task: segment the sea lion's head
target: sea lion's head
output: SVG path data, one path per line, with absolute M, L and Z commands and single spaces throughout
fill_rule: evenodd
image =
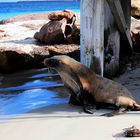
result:
M 60 76 L 64 84 L 70 91 L 70 92 L 75 99 L 75 101 L 76 101 L 81 104 L 81 92 L 83 91 L 83 87 L 79 77 L 74 68 L 74 64 L 75 66 L 78 62 L 74 60 L 75 59 L 69 57 L 65 55 L 56 55 L 58 56 L 54 56 L 50 58 L 46 58 L 44 61 L 44 65 L 48 67 L 48 68 L 52 68 L 56 70 Z M 78 67 L 77 65 L 76 68 Z
M 73 59 L 65 55 L 56 55 L 58 56 L 54 56 L 50 58 L 46 58 L 44 61 L 44 65 L 48 67 L 48 68 L 52 68 L 58 71 L 64 70 L 64 66 L 65 68 L 68 67 L 69 67 L 73 65 L 76 61 Z

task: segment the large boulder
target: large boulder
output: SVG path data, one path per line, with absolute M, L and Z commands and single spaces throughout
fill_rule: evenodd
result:
M 63 43 L 76 44 L 80 44 L 80 23 L 78 22 L 76 22 L 76 16 L 72 11 L 66 10 L 61 11 L 53 12 L 48 15 L 48 19 L 50 19 L 50 21 L 41 28 L 39 32 L 35 33 L 34 38 L 38 40 L 40 42 L 46 44 L 56 44 Z
M 25 45 L 23 44 L 19 46 L 16 44 L 3 44 L 3 46 L 0 46 L 0 72 L 3 73 L 12 72 L 24 69 L 35 68 L 44 66 L 43 65 L 43 61 L 46 57 L 50 57 L 54 55 L 58 55 L 63 54 L 71 56 L 76 59 L 79 60 L 80 56 L 79 56 L 80 54 L 79 45 L 73 45 L 75 44 L 67 45 L 54 45 L 44 46 L 32 45 L 27 44 Z M 2 45 L 1 42 L 0 45 Z
M 131 15 L 135 17 L 140 17 L 140 0 L 132 0 L 131 3 Z
M 49 56 L 48 48 L 42 47 L 37 47 L 26 45 L 27 46 L 23 46 L 25 45 L 17 46 L 13 44 L 2 44 L 4 45 L 0 47 L 0 72 L 6 73 L 9 72 L 17 71 L 18 70 L 31 68 L 36 67 L 42 66 L 42 62 L 46 56 Z M 21 49 L 20 47 L 21 47 L 23 48 Z
M 65 34 L 65 29 L 67 22 L 67 21 L 64 17 L 62 20 L 58 21 L 51 21 L 44 25 L 42 27 L 39 32 L 36 32 L 34 36 L 35 40 L 36 39 L 40 42 L 46 44 L 59 44 L 64 42 L 65 35 L 64 32 Z

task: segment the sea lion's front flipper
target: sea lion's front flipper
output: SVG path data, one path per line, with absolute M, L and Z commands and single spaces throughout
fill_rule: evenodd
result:
M 111 117 L 117 115 L 121 115 L 119 114 L 126 113 L 128 110 L 125 108 L 119 108 L 119 109 L 112 112 L 101 115 L 102 116 Z
M 79 100 L 81 99 L 76 96 L 72 93 L 70 96 L 69 103 L 69 104 L 76 105 L 81 105 L 81 104 Z M 76 99 L 78 98 L 78 100 Z
M 88 101 L 88 104 L 84 104 L 83 108 L 84 112 L 88 113 L 89 114 L 93 114 L 95 110 L 95 108 L 96 108 L 94 104 L 90 104 Z M 85 102 L 85 101 L 84 100 L 84 102 Z
M 67 88 L 68 89 L 70 94 L 70 98 L 69 102 L 70 104 L 79 105 L 83 105 L 82 100 L 81 94 L 83 90 L 83 87 L 81 82 L 78 76 L 73 70 L 70 66 L 64 65 L 65 68 L 64 69 L 63 67 L 64 71 L 60 71 L 59 73 L 62 80 L 64 84 Z
M 92 99 L 91 93 L 90 95 L 87 91 L 82 90 L 84 91 L 82 91 L 83 101 L 83 108 L 86 113 L 93 114 L 95 110 L 96 107 L 93 100 Z
M 59 72 L 60 75 L 65 85 L 69 90 L 71 95 L 70 98 L 69 103 L 76 105 L 79 104 L 77 105 L 82 105 L 85 112 L 88 113 L 92 114 L 94 113 L 93 109 L 94 111 L 94 106 L 92 102 L 93 101 L 90 101 L 92 97 L 90 97 L 91 95 L 86 91 L 84 91 L 83 86 L 78 76 L 73 70 L 73 69 L 69 67 L 71 66 L 67 66 L 65 65 L 64 71 Z

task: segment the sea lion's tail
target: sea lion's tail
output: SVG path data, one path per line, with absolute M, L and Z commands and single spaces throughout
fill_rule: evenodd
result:
M 136 103 L 134 103 L 134 109 L 132 110 L 136 111 L 140 111 L 140 105 Z

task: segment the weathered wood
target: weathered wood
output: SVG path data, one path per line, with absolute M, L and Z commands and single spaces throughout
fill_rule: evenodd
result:
M 97 73 L 103 75 L 104 55 L 104 0 L 81 0 L 80 14 L 81 14 L 80 20 L 81 20 L 81 41 L 80 39 L 81 45 L 81 62 L 92 69 Z
M 124 39 L 127 41 L 130 48 L 129 49 L 131 48 L 132 50 L 132 42 L 130 34 L 129 28 L 126 23 L 122 8 L 121 4 L 119 0 L 107 0 L 107 1 L 109 5 L 115 20 L 118 28 Z
M 124 15 L 126 23 L 128 28 L 130 29 L 131 21 L 131 0 L 120 0 L 122 7 L 122 8 Z
M 109 7 L 108 3 L 105 1 L 104 9 L 105 13 L 104 11 L 105 16 L 104 20 L 105 26 L 104 31 L 105 29 L 104 34 L 104 75 L 108 77 L 111 77 L 117 74 L 119 70 L 119 61 L 120 45 L 120 34 L 116 26 L 113 16 Z

